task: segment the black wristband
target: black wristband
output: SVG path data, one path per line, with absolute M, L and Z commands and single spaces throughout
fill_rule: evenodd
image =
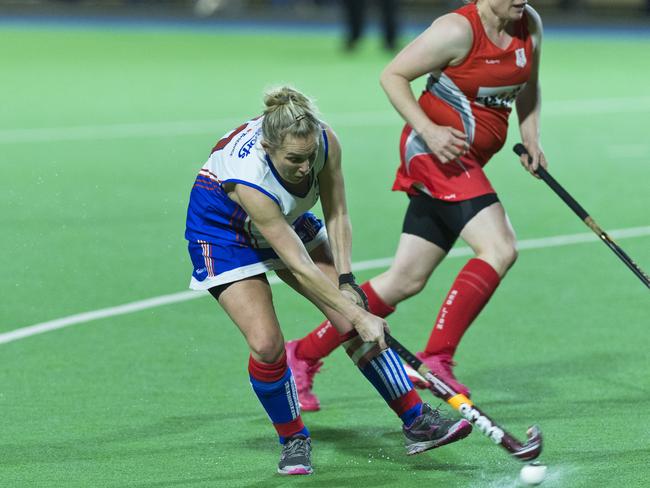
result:
M 352 272 L 348 273 L 340 274 L 338 278 L 339 282 L 339 286 L 343 285 L 344 284 L 352 284 L 350 285 L 356 284 L 355 277 Z

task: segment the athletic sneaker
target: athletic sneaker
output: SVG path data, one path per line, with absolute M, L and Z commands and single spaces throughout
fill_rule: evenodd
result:
M 293 374 L 298 394 L 300 406 L 303 411 L 318 411 L 320 408 L 320 402 L 317 396 L 312 392 L 314 377 L 319 371 L 323 363 L 320 361 L 307 361 L 296 357 L 296 350 L 299 340 L 293 340 L 286 342 L 285 346 L 287 358 L 287 363 Z
M 456 379 L 451 368 L 456 365 L 449 354 L 443 354 L 427 356 L 422 352 L 418 352 L 415 356 L 419 359 L 429 368 L 431 372 L 458 393 L 463 394 L 469 398 L 470 396 L 470 390 Z M 423 383 L 409 373 L 413 385 L 420 388 L 429 388 L 429 383 L 417 373 L 417 375 L 421 380 L 425 382 L 424 386 L 420 386 L 415 382 Z
M 432 409 L 429 404 L 423 403 L 421 415 L 416 418 L 410 426 L 403 426 L 403 432 L 405 436 L 405 445 L 408 455 L 418 454 L 427 450 L 439 447 L 465 438 L 472 430 L 472 426 L 470 422 L 464 419 L 456 420 L 442 416 L 439 409 Z
M 285 475 L 307 475 L 313 473 L 313 469 L 311 465 L 311 442 L 310 438 L 300 435 L 296 435 L 286 440 L 283 446 L 280 460 L 278 466 L 278 473 Z

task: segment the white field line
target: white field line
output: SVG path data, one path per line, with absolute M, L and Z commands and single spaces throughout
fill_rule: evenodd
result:
M 196 120 L 165 122 L 122 123 L 101 125 L 91 125 L 49 128 L 13 129 L 0 130 L 0 144 L 28 143 L 66 141 L 148 137 L 175 136 L 198 134 L 219 134 L 225 129 L 236 126 L 242 122 L 242 118 L 229 117 L 206 120 Z M 643 112 L 650 112 L 650 97 L 638 97 L 634 98 L 623 98 L 550 101 L 544 103 L 542 112 L 544 116 L 556 116 Z M 397 125 L 401 123 L 398 115 L 393 111 L 373 111 L 365 112 L 335 113 L 325 119 L 335 127 L 351 127 L 364 126 L 371 127 Z
M 613 159 L 616 158 L 627 158 L 629 159 L 646 158 L 650 155 L 650 144 L 628 144 L 626 145 L 618 144 L 616 145 L 611 145 L 606 148 L 608 156 Z
M 24 327 L 0 334 L 0 345 L 50 331 L 59 329 L 104 318 L 126 314 L 170 304 L 208 296 L 207 292 L 184 291 L 176 293 L 165 295 L 98 310 L 77 314 Z M 582 243 L 595 242 L 598 238 L 592 233 L 582 233 L 519 241 L 518 246 L 520 250 L 535 249 L 570 245 Z M 650 236 L 650 226 L 615 230 L 609 233 L 613 238 L 621 239 Z M 358 262 L 353 264 L 353 271 L 383 268 L 388 267 L 392 261 L 392 257 Z M 448 257 L 456 257 L 469 256 L 473 254 L 470 248 L 453 248 Z M 274 285 L 282 282 L 274 276 L 269 279 L 270 283 Z

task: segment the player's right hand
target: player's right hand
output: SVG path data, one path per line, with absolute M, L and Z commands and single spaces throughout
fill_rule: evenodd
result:
M 453 161 L 466 154 L 469 150 L 469 144 L 465 133 L 452 127 L 432 124 L 424 131 L 420 135 L 434 155 L 441 163 L 445 164 Z
M 536 173 L 539 166 L 541 166 L 546 170 L 548 165 L 543 151 L 539 143 L 530 143 L 525 145 L 527 153 L 520 155 L 520 161 L 523 167 L 536 178 L 540 178 Z
M 385 320 L 381 318 L 364 311 L 364 312 L 357 321 L 353 325 L 361 338 L 365 342 L 374 342 L 378 344 L 381 350 L 387 349 L 388 347 L 385 341 L 384 330 L 390 332 L 388 325 Z

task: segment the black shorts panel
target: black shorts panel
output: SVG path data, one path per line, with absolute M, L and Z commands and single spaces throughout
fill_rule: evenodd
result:
M 218 302 L 220 297 L 220 296 L 227 288 L 236 283 L 240 281 L 249 280 L 262 280 L 268 284 L 268 280 L 264 272 L 260 274 L 244 278 L 238 280 L 223 284 L 214 286 L 208 289 L 208 291 Z
M 218 301 L 221 294 L 224 291 L 231 285 L 236 282 L 232 282 L 224 284 L 223 284 L 212 287 L 208 289 L 209 293 Z
M 403 233 L 415 235 L 435 244 L 447 252 L 451 249 L 466 224 L 481 210 L 499 201 L 497 195 L 493 193 L 484 195 L 470 199 L 456 202 L 439 200 L 422 193 L 410 197 L 410 202 L 404 220 L 402 231 Z

